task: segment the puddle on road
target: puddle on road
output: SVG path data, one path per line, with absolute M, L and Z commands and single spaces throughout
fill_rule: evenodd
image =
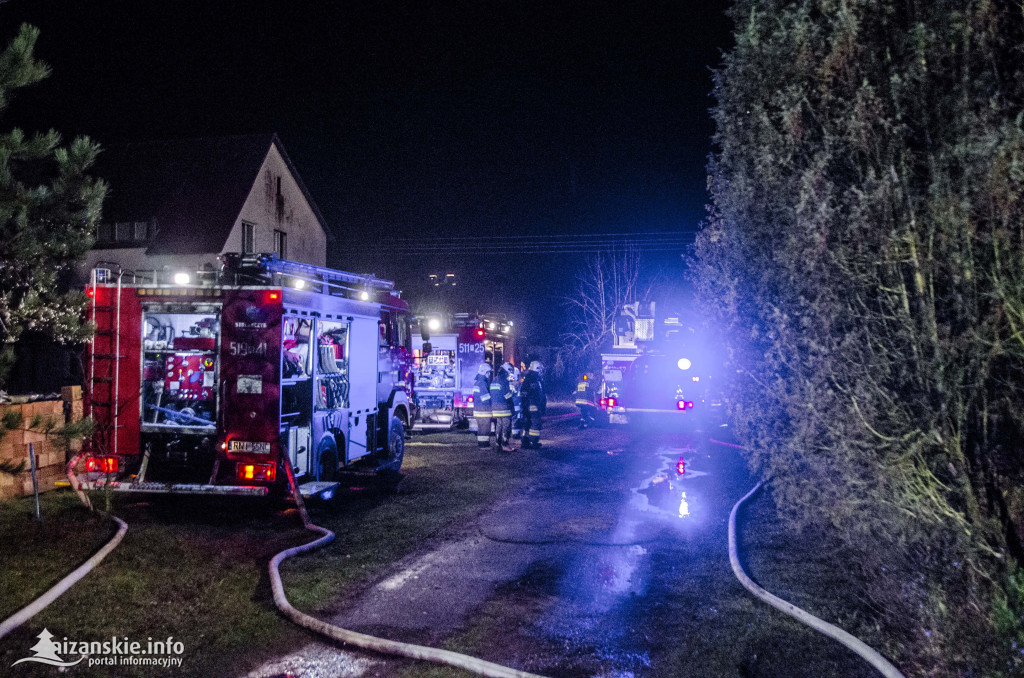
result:
M 701 516 L 701 494 L 696 486 L 690 486 L 690 482 L 708 476 L 708 473 L 692 467 L 700 461 L 697 449 L 687 448 L 666 448 L 659 450 L 657 454 L 661 460 L 659 467 L 649 476 L 631 490 L 629 507 L 640 513 L 652 514 L 675 521 L 694 521 Z M 678 473 L 679 461 L 683 459 L 684 473 Z

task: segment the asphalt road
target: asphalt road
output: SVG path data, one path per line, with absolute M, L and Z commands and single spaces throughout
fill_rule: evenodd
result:
M 530 479 L 485 508 L 453 538 L 396 563 L 389 573 L 348 603 L 333 622 L 346 628 L 398 640 L 454 649 L 528 671 L 551 676 L 777 676 L 868 675 L 847 654 L 752 599 L 733 578 L 728 561 L 727 526 L 730 508 L 754 483 L 736 449 L 714 442 L 729 437 L 722 429 L 698 432 L 684 425 L 579 430 L 566 407 L 548 419 L 541 451 L 517 451 L 509 455 L 480 450 L 466 434 L 433 434 L 413 437 L 409 450 L 428 459 L 432 446 L 457 445 L 489 464 L 528 465 Z M 432 673 L 425 666 L 314 644 L 248 675 L 448 675 L 451 668 Z

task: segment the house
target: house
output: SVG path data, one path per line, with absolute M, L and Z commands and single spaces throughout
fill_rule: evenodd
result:
M 91 173 L 108 181 L 110 186 L 94 246 L 85 259 L 85 273 L 95 267 L 120 268 L 149 278 L 153 273 L 218 269 L 220 255 L 226 252 L 268 252 L 287 259 L 322 266 L 326 265 L 327 224 L 276 134 L 266 134 L 134 143 L 109 148 L 103 152 Z

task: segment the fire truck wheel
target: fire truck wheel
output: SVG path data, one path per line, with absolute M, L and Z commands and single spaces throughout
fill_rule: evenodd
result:
M 400 470 L 404 458 L 405 438 L 404 424 L 400 418 L 392 415 L 389 427 L 387 448 L 383 453 L 382 464 L 377 468 L 380 472 L 397 474 Z
M 331 481 L 335 480 L 338 472 L 338 458 L 337 445 L 333 437 L 328 436 L 322 439 L 318 446 L 317 455 L 318 462 L 319 480 L 324 481 Z

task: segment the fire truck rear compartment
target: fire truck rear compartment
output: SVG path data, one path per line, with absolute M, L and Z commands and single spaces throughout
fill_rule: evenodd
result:
M 144 433 L 144 450 L 137 462 L 140 468 L 131 470 L 137 474 L 141 471 L 141 466 L 146 458 L 145 480 L 156 482 L 195 483 L 210 483 L 216 460 L 216 448 L 213 436 L 184 435 L 173 433 Z

